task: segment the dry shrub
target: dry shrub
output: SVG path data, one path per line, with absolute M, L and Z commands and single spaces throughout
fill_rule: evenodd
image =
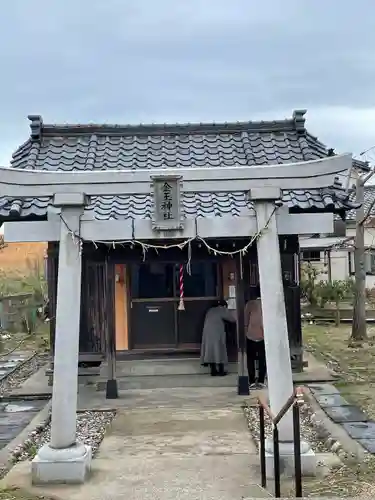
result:
M 0 269 L 0 297 L 10 297 L 13 308 L 12 310 L 13 314 L 17 318 L 13 321 L 15 330 L 19 328 L 23 331 L 29 333 L 34 332 L 37 324 L 37 309 L 43 305 L 47 292 L 47 285 L 44 274 L 44 270 L 38 260 L 31 260 L 29 259 L 26 264 L 26 269 L 7 271 Z M 16 297 L 19 296 L 19 301 Z

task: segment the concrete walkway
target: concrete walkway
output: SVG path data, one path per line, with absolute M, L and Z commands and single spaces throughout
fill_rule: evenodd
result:
M 233 405 L 233 390 L 228 390 L 228 404 L 223 406 L 223 388 L 217 405 L 213 405 L 215 389 L 206 388 L 191 395 L 183 405 L 144 405 L 142 409 L 136 406 L 120 409 L 93 462 L 93 476 L 84 486 L 67 487 L 30 488 L 29 464 L 21 464 L 15 467 L 6 483 L 25 487 L 34 494 L 44 495 L 69 500 L 98 499 L 156 500 L 231 500 L 269 497 L 268 493 L 258 486 L 259 478 L 259 461 L 254 443 L 251 441 L 241 406 L 241 398 Z M 155 390 L 153 401 L 158 400 Z M 163 390 L 163 399 L 167 399 Z

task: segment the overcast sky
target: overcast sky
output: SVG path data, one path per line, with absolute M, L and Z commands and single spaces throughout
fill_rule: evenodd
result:
M 375 0 L 369 0 L 203 0 L 15 0 L 2 2 L 0 17 L 1 104 L 0 113 L 0 163 L 8 164 L 11 152 L 29 136 L 27 114 L 42 114 L 45 122 L 102 122 L 123 123 L 250 120 L 290 117 L 293 109 L 308 108 L 307 125 L 310 131 L 336 150 L 358 153 L 375 144 Z

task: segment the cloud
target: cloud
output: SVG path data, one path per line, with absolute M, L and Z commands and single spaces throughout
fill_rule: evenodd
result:
M 41 113 L 47 122 L 142 122 L 246 120 L 269 117 L 290 116 L 294 108 L 308 108 L 308 127 L 325 142 L 339 150 L 360 151 L 375 143 L 373 120 L 375 106 L 374 79 L 375 34 L 372 26 L 375 10 L 374 0 L 360 0 L 356 2 L 299 0 L 191 0 L 187 1 L 163 0 L 67 0 L 63 2 L 14 0 L 3 4 L 0 22 L 0 59 L 2 66 L 0 85 L 2 100 L 0 131 L 0 161 L 8 161 L 10 154 L 29 134 L 26 116 L 30 113 Z

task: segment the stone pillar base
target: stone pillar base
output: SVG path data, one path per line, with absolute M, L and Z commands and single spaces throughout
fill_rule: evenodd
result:
M 295 473 L 294 468 L 294 456 L 293 443 L 286 443 L 280 442 L 279 449 L 280 447 L 280 475 L 289 478 L 294 477 Z M 301 441 L 301 462 L 302 476 L 309 477 L 316 477 L 316 469 L 317 463 L 315 454 L 308 443 Z M 271 440 L 266 440 L 266 477 L 270 479 L 274 478 L 274 463 L 273 444 Z
M 49 484 L 80 484 L 84 483 L 88 476 L 91 468 L 92 452 L 91 447 L 78 443 L 76 445 L 65 449 L 56 449 L 52 448 L 48 445 L 43 446 L 31 463 L 32 484 L 36 485 Z

